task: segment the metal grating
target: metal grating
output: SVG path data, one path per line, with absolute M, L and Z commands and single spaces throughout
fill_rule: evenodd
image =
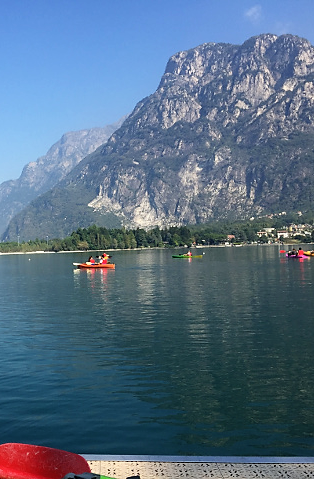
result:
M 114 461 L 88 461 L 93 473 L 108 476 L 117 479 L 125 479 L 129 476 L 139 475 L 141 479 L 180 479 L 184 478 L 193 479 L 201 479 L 205 478 L 224 479 L 234 478 L 241 479 L 275 479 L 279 478 L 292 479 L 303 479 L 310 478 L 314 479 L 314 464 L 295 464 L 291 463 L 273 464 L 268 463 L 264 464 L 245 464 L 198 462 L 178 462 Z
M 235 478 L 244 479 L 260 478 L 273 479 L 281 478 L 292 479 L 297 479 L 314 478 L 314 464 L 219 464 L 219 470 L 221 471 L 223 479 Z

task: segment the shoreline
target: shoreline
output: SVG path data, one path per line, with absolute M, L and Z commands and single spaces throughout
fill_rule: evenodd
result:
M 20 252 L 22 251 L 10 252 L 0 252 L 0 256 L 5 255 L 16 255 L 39 254 L 55 254 L 78 253 L 94 253 L 102 251 L 114 252 L 121 251 L 129 251 L 160 250 L 173 250 L 192 249 L 223 248 L 254 247 L 279 247 L 288 249 L 292 246 L 296 246 L 295 243 L 288 244 L 268 243 L 262 244 L 240 244 L 234 245 L 230 244 L 214 245 L 197 245 L 190 248 L 184 246 L 182 247 L 165 248 L 155 247 L 152 248 L 148 247 L 144 247 L 128 249 L 112 249 L 86 250 L 58 251 L 49 251 L 41 250 Z M 306 245 L 310 248 L 314 243 L 298 243 L 301 245 Z

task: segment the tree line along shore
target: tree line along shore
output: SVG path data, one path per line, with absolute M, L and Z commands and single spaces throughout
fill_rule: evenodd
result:
M 64 239 L 53 238 L 38 239 L 26 241 L 6 242 L 0 243 L 0 253 L 8 253 L 44 251 L 49 252 L 128 249 L 145 248 L 189 247 L 200 245 L 206 246 L 221 245 L 226 243 L 233 244 L 286 242 L 287 243 L 314 243 L 314 214 L 302 215 L 301 219 L 299 214 L 286 214 L 239 221 L 217 221 L 201 225 L 177 226 L 162 229 L 156 227 L 147 231 L 141 228 L 131 229 L 120 228 L 110 229 L 93 225 L 87 228 L 79 228 Z M 290 231 L 294 227 L 294 235 L 284 235 L 284 231 Z M 302 228 L 298 227 L 302 220 Z M 265 231 L 271 231 L 270 235 Z

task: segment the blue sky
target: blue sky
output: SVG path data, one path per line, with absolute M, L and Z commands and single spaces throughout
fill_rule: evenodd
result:
M 314 0 L 55 0 L 1 0 L 0 6 L 0 182 L 20 177 L 23 166 L 45 154 L 52 145 L 66 132 L 110 124 L 132 111 L 137 102 L 155 91 L 171 54 L 208 42 L 241 44 L 250 37 L 262 33 L 291 33 L 306 38 L 314 45 Z

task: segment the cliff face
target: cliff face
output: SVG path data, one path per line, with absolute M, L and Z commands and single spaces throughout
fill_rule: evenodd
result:
M 54 230 L 60 234 L 68 234 L 79 226 L 86 226 L 94 222 L 110 227 L 115 222 L 130 227 L 149 227 L 205 222 L 215 218 L 232 218 L 291 209 L 312 209 L 314 157 L 314 50 L 308 41 L 295 36 L 266 34 L 249 39 L 242 46 L 226 44 L 205 44 L 191 50 L 178 53 L 170 58 L 157 91 L 137 104 L 132 114 L 104 145 L 86 158 L 58 185 L 58 189 L 38 199 L 10 225 L 6 238 L 26 230 L 25 225 L 46 206 L 54 219 Z M 70 198 L 75 208 L 69 224 L 61 226 L 57 209 L 65 197 Z M 51 235 L 53 223 L 46 220 L 47 234 Z M 61 216 L 67 211 L 62 206 Z M 84 200 L 78 200 L 81 191 Z
M 0 235 L 6 228 L 10 220 L 20 211 L 24 208 L 35 198 L 44 193 L 54 186 L 62 179 L 85 157 L 101 145 L 105 143 L 115 130 L 120 127 L 125 118 L 118 122 L 101 128 L 93 128 L 64 134 L 61 139 L 50 148 L 46 155 L 39 158 L 36 161 L 28 163 L 24 168 L 20 177 L 16 180 L 10 180 L 0 184 Z

